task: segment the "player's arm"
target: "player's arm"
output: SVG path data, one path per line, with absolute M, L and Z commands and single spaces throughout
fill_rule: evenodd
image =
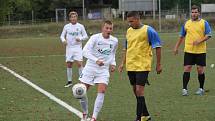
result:
M 206 41 L 212 37 L 211 30 L 211 29 L 208 22 L 206 20 L 205 22 L 205 29 L 204 33 L 205 35 L 202 39 L 194 41 L 193 44 L 193 45 L 197 45 L 205 41 Z
M 178 40 L 175 45 L 174 50 L 173 48 L 174 55 L 178 54 L 178 49 L 182 42 L 184 42 L 184 37 L 186 36 L 186 32 L 184 26 L 184 24 L 181 29 L 180 36 Z
M 182 36 L 181 35 L 175 45 L 174 50 L 173 48 L 174 55 L 178 54 L 178 49 L 182 42 L 184 42 L 184 37 Z
M 66 36 L 67 32 L 66 31 L 65 25 L 64 27 L 60 37 L 61 41 L 64 45 L 67 45 Z
M 104 64 L 103 60 L 98 59 L 98 58 L 93 55 L 93 49 L 95 42 L 94 36 L 93 38 L 91 35 L 91 37 L 86 44 L 83 49 L 83 56 L 87 58 L 88 59 L 92 60 L 97 64 L 100 66 L 103 66 Z
M 160 74 L 162 72 L 161 59 L 161 48 L 162 46 L 161 41 L 158 34 L 152 27 L 148 27 L 148 28 L 147 30 L 149 43 L 150 43 L 152 48 L 155 49 L 156 49 L 156 68 L 157 74 Z
M 78 41 L 83 41 L 88 39 L 88 36 L 86 31 L 84 27 L 85 26 L 81 26 L 81 32 L 82 36 L 78 38 L 75 39 Z
M 122 57 L 121 62 L 118 68 L 118 71 L 121 72 L 123 71 L 124 64 L 126 63 L 126 56 L 127 44 L 127 40 L 126 40 L 123 47 L 124 47 L 122 51 L 122 55 L 121 53 Z
M 117 39 L 116 46 L 115 44 L 114 49 L 112 55 L 112 60 L 110 66 L 110 71 L 113 72 L 115 71 L 116 65 L 116 58 L 115 60 L 116 51 L 118 47 L 118 41 Z
M 161 47 L 156 47 L 156 59 L 157 61 L 156 66 L 156 70 L 158 74 L 160 74 L 162 70 L 161 63 Z

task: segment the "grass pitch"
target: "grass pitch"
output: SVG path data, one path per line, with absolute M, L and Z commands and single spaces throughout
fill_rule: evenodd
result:
M 214 68 L 210 68 L 210 64 L 215 63 L 215 47 L 215 42 L 213 38 L 208 41 L 208 46 L 206 74 L 206 79 L 205 88 L 210 91 L 203 96 L 199 96 L 193 95 L 198 87 L 198 82 L 195 66 L 193 69 L 189 86 L 189 96 L 185 97 L 181 96 L 182 79 L 183 69 L 183 54 L 182 49 L 179 54 L 180 55 L 174 56 L 171 50 L 173 49 L 178 37 L 177 33 L 161 33 L 160 36 L 163 41 L 162 58 L 163 74 L 157 75 L 155 71 L 155 66 L 153 66 L 153 71 L 150 73 L 149 78 L 151 85 L 146 87 L 145 94 L 148 109 L 154 121 L 213 121 L 215 118 L 215 107 L 214 109 L 215 99 L 214 76 L 215 72 Z M 22 76 L 30 80 L 37 85 L 74 107 L 80 110 L 79 101 L 72 97 L 71 89 L 62 87 L 66 82 L 66 67 L 64 57 L 64 48 L 61 44 L 58 36 L 53 36 L 29 37 L 27 38 L 23 37 L 17 38 L 0 39 L 0 63 L 15 71 Z M 0 68 L 0 121 L 79 121 L 80 119 L 75 115 L 27 85 L 7 72 Z M 105 96 L 105 101 L 101 113 L 99 114 L 98 121 L 132 121 L 135 117 L 135 108 L 136 101 L 134 97 L 125 71 L 121 74 L 117 72 L 112 73 L 108 90 Z M 89 101 L 89 108 L 91 114 L 92 112 L 97 89 L 93 87 L 88 91 Z M 115 35 L 120 38 L 119 40 L 119 47 L 117 53 L 117 62 L 119 63 L 122 46 L 123 35 Z M 74 67 L 74 79 L 75 83 L 78 82 L 78 71 L 75 65 Z

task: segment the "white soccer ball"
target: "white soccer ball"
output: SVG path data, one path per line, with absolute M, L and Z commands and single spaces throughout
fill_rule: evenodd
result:
M 78 99 L 79 99 L 83 98 L 86 94 L 87 89 L 85 85 L 81 83 L 79 83 L 75 84 L 72 88 L 73 96 Z
M 215 65 L 213 64 L 211 64 L 210 67 L 213 68 L 214 68 Z

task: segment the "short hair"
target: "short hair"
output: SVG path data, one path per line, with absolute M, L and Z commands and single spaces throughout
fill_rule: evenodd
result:
M 135 11 L 131 11 L 127 13 L 127 17 L 129 17 L 140 18 L 140 16 L 139 12 Z
M 110 20 L 107 20 L 103 21 L 103 26 L 106 24 L 110 25 L 114 25 L 113 24 Z
M 197 9 L 199 13 L 200 11 L 200 7 L 196 5 L 193 5 L 191 8 L 191 10 Z
M 73 11 L 72 10 L 69 14 L 69 17 L 73 16 L 71 15 L 76 15 L 78 18 L 78 16 L 77 12 Z

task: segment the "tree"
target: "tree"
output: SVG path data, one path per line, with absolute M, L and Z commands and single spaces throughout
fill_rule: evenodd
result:
M 173 0 L 161 0 L 161 9 L 163 10 L 167 10 L 171 9 L 175 7 L 177 3 L 177 1 Z
M 0 0 L 0 25 L 4 22 L 9 12 L 10 12 L 9 1 L 5 0 Z

